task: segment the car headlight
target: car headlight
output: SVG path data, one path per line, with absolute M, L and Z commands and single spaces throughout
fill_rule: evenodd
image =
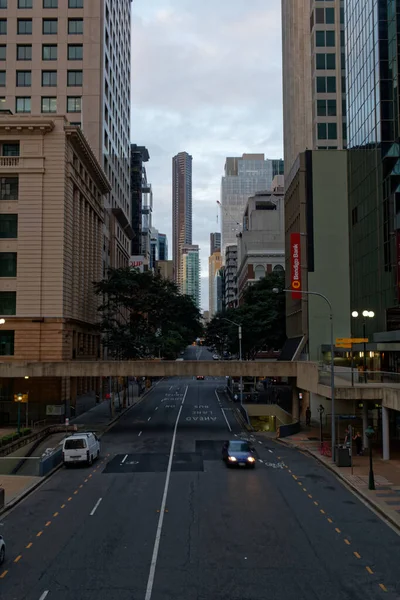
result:
M 247 461 L 253 463 L 255 462 L 255 458 L 251 456 L 247 458 Z
M 232 456 L 230 456 L 229 455 L 228 460 L 232 462 L 236 462 L 237 461 L 236 457 Z

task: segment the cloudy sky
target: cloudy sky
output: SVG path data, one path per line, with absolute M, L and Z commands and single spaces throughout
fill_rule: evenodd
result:
M 169 236 L 169 259 L 172 254 L 171 219 L 171 158 L 180 151 L 188 151 L 193 157 L 193 242 L 201 247 L 202 285 L 202 309 L 208 309 L 208 261 L 210 232 L 220 230 L 217 201 L 220 195 L 220 183 L 226 156 L 240 156 L 246 152 L 260 152 L 271 158 L 282 158 L 281 39 L 280 0 L 133 0 L 132 141 L 149 149 L 151 159 L 147 165 L 148 180 L 152 183 L 154 195 L 153 225 Z

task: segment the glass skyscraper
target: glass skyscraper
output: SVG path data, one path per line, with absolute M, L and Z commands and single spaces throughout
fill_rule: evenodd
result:
M 185 152 L 181 152 L 172 158 L 172 212 L 173 220 L 172 225 L 173 231 L 172 235 L 173 255 L 174 280 L 182 291 L 183 272 L 182 261 L 182 251 L 183 245 L 192 245 L 192 156 Z
M 182 293 L 191 297 L 195 303 L 197 307 L 200 307 L 200 270 L 199 245 L 184 245 L 182 249 L 182 269 L 183 273 L 182 288 Z

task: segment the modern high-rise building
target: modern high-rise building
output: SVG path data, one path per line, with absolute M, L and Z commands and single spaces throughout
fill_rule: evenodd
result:
M 156 267 L 156 264 L 159 259 L 159 234 L 158 230 L 153 226 L 150 231 L 150 269 L 154 271 Z
M 184 245 L 182 248 L 182 270 L 183 274 L 182 283 L 182 293 L 191 297 L 195 303 L 197 307 L 200 307 L 200 270 L 199 245 Z
M 130 202 L 130 126 L 131 0 L 38 0 L 18 2 L 11 0 L 7 3 L 2 2 L 1 18 L 2 80 L 4 87 L 2 107 L 18 114 L 47 115 L 62 114 L 72 125 L 79 125 L 111 183 L 112 189 L 105 201 L 105 218 L 103 251 L 104 273 L 106 267 L 127 265 L 131 250 L 130 240 L 132 236 Z
M 216 312 L 215 282 L 214 283 L 216 271 L 219 271 L 222 265 L 222 256 L 220 250 L 216 250 L 209 258 L 209 314 L 211 319 Z
M 225 253 L 226 246 L 230 244 L 236 244 L 236 235 L 241 231 L 243 211 L 249 197 L 258 191 L 269 190 L 272 184 L 274 170 L 279 169 L 279 161 L 273 161 L 265 158 L 264 154 L 243 154 L 243 157 L 227 157 L 225 165 L 225 174 L 222 178 L 221 187 L 221 199 L 220 203 L 221 209 L 222 235 L 222 251 Z
M 181 152 L 172 158 L 172 213 L 173 221 L 172 225 L 173 231 L 173 252 L 174 274 L 175 281 L 179 287 L 183 290 L 182 286 L 184 273 L 183 270 L 182 257 L 183 245 L 192 245 L 192 156 L 185 152 Z
M 158 260 L 161 261 L 167 261 L 168 259 L 168 240 L 166 234 L 160 233 L 158 235 Z
M 233 308 L 237 306 L 237 278 L 238 256 L 238 248 L 237 244 L 231 244 L 226 247 L 225 256 L 224 286 L 225 308 Z
M 222 250 L 221 249 L 221 233 L 217 232 L 213 233 L 210 233 L 210 256 L 214 254 L 214 252 Z
M 138 256 L 142 254 L 142 200 L 143 188 L 147 188 L 147 178 L 146 169 L 143 163 L 148 162 L 150 157 L 147 149 L 143 146 L 138 146 L 132 143 L 131 150 L 130 190 L 131 198 L 131 222 L 133 233 L 133 238 L 131 244 L 131 255 Z
M 284 160 L 286 186 L 290 185 L 292 168 L 299 154 L 307 150 L 326 149 L 342 149 L 346 147 L 346 127 L 344 43 L 344 0 L 332 0 L 328 3 L 324 0 L 282 0 L 283 85 Z

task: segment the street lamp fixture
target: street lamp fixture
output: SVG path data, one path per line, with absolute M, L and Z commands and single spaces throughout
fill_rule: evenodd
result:
M 4 318 L 0 318 L 0 325 L 2 325 L 6 323 L 6 320 Z
M 331 398 L 332 403 L 331 406 L 331 433 L 332 439 L 331 444 L 332 456 L 332 460 L 334 460 L 335 452 L 335 439 L 336 435 L 335 426 L 335 390 L 334 367 L 334 346 L 335 348 L 334 340 L 333 317 L 333 309 L 330 300 L 324 295 L 318 292 L 301 290 L 299 293 L 306 295 L 317 296 L 323 299 L 327 304 L 329 308 L 330 330 L 330 341 L 331 361 L 330 368 L 331 372 L 330 376 Z M 290 289 L 285 289 L 281 290 L 278 288 L 273 288 L 273 293 L 278 293 L 282 291 L 286 293 L 293 293 L 294 290 Z
M 352 317 L 355 318 L 362 316 L 363 320 L 363 338 L 366 339 L 366 323 L 368 318 L 374 318 L 375 314 L 373 311 L 365 310 L 362 311 L 362 315 L 360 315 L 358 311 L 352 311 Z M 366 351 L 366 342 L 364 340 L 363 362 L 363 368 L 365 384 L 367 381 L 367 374 Z
M 375 435 L 375 431 L 373 427 L 369 425 L 365 431 L 365 434 L 369 442 L 369 487 L 368 485 L 369 490 L 375 490 L 374 474 L 373 469 L 372 446 L 372 441 Z
M 238 328 L 239 351 L 239 361 L 242 361 L 242 328 L 241 324 L 239 324 L 227 318 L 223 317 L 222 316 L 222 320 L 226 321 L 232 324 Z M 240 401 L 242 407 L 243 405 L 243 377 L 244 376 L 240 375 Z

